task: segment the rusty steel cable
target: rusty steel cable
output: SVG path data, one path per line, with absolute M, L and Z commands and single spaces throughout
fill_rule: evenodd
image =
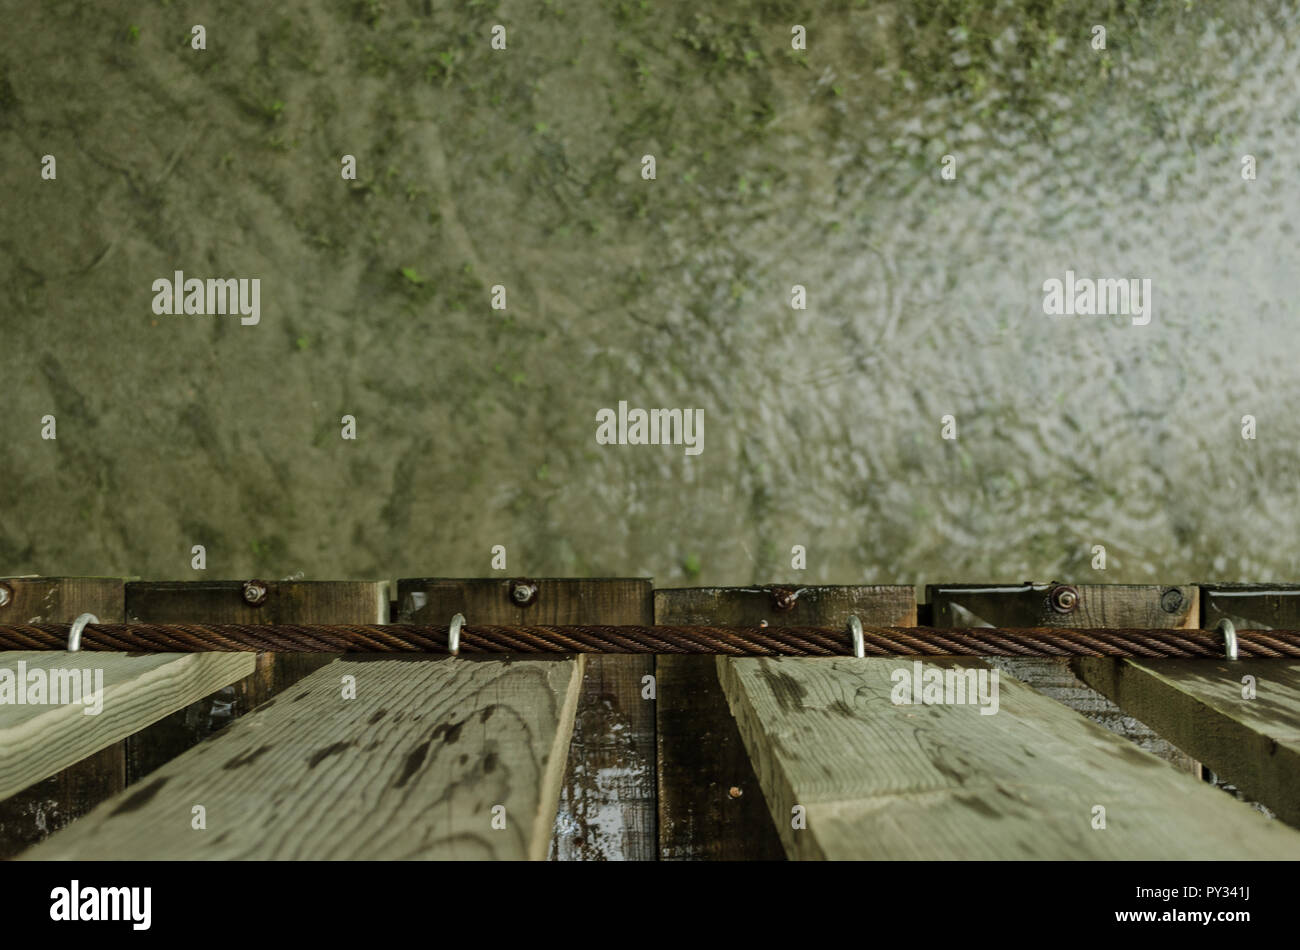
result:
M 459 653 L 463 654 L 645 653 L 756 656 L 842 656 L 854 654 L 849 634 L 845 628 L 798 627 L 547 625 L 513 626 L 466 624 L 459 629 Z M 449 625 L 208 624 L 88 623 L 80 633 L 81 650 L 129 652 L 191 652 L 448 653 Z M 862 627 L 863 653 L 867 656 L 969 656 L 1036 657 L 1103 656 L 1142 658 L 1225 658 L 1224 634 L 1215 630 L 1177 629 L 958 628 Z M 68 646 L 70 624 L 0 624 L 0 650 L 64 650 Z M 1300 658 L 1300 631 L 1284 630 L 1237 631 L 1238 656 L 1245 658 Z

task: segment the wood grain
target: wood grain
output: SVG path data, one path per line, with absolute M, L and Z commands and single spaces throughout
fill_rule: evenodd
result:
M 1300 827 L 1300 664 L 1281 660 L 1242 660 L 1234 663 L 1202 660 L 1134 660 L 1105 658 L 1079 658 L 1074 664 L 1080 678 L 1208 765 L 1213 771 L 1276 813 L 1281 820 Z M 1243 678 L 1247 675 L 1254 678 L 1255 696 L 1249 699 L 1243 697 Z
M 662 655 L 656 658 L 658 751 L 659 857 L 665 860 L 783 860 L 785 855 L 739 733 L 720 686 L 713 656 Z M 791 609 L 776 608 L 770 588 L 721 588 L 655 590 L 655 622 L 661 624 L 756 625 L 765 621 L 772 626 L 847 626 L 848 616 L 855 614 L 866 624 L 913 625 L 916 621 L 915 591 L 911 586 L 835 586 L 789 587 L 800 592 Z
M 927 595 L 934 608 L 934 625 L 940 627 L 998 626 L 1174 628 L 1195 628 L 1199 622 L 1199 588 L 1190 585 L 1172 586 L 1141 585 L 1071 584 L 1080 596 L 1077 607 L 1069 613 L 1059 613 L 1050 606 L 1048 596 L 1053 584 L 1027 584 L 1023 585 L 929 585 Z
M 91 810 L 96 804 L 125 787 L 125 745 L 117 742 L 47 778 L 0 801 L 0 859 L 8 858 Z M 0 579 L 13 592 L 8 604 L 0 608 L 0 622 L 29 623 L 47 622 L 68 623 L 83 613 L 91 613 L 104 622 L 120 622 L 123 618 L 123 580 L 116 578 L 49 578 L 21 577 Z
M 268 581 L 266 601 L 257 607 L 244 602 L 241 581 L 203 581 L 199 582 L 138 582 L 125 585 L 126 615 L 129 621 L 165 623 L 197 622 L 263 624 L 292 622 L 309 623 L 387 623 L 390 583 L 383 581 Z M 127 781 L 132 784 L 334 658 L 327 654 L 258 653 L 252 674 L 172 714 L 126 743 Z
M 1281 820 L 1300 827 L 1300 664 L 1281 660 L 1201 661 L 1146 661 L 1080 658 L 1071 663 L 1080 678 L 1201 760 L 1219 776 L 1276 813 Z M 1237 629 L 1300 629 L 1300 588 L 1293 585 L 1214 585 L 1201 589 L 1202 627 L 1212 629 L 1223 619 L 1230 619 Z M 1255 694 L 1251 699 L 1243 697 L 1243 677 L 1253 677 Z
M 551 857 L 561 860 L 654 860 L 656 853 L 655 722 L 654 701 L 642 698 L 643 678 L 656 672 L 653 655 L 589 655 L 557 815 Z M 652 582 L 647 579 L 531 579 L 538 587 L 536 601 L 520 608 L 510 597 L 511 579 L 404 579 L 398 581 L 399 616 L 403 622 L 446 624 L 456 612 L 464 614 L 469 624 L 653 624 Z
M 892 673 L 911 662 L 884 658 L 717 658 L 719 675 L 789 856 L 793 858 L 860 859 L 1300 859 L 1300 833 L 1267 819 L 1010 677 L 1000 677 L 998 713 L 982 716 L 977 705 L 894 705 Z M 927 668 L 980 668 L 979 661 L 948 659 L 925 663 Z M 791 828 L 792 807 L 806 808 L 807 828 Z M 1105 808 L 1106 828 L 1093 829 L 1094 805 Z
M 543 859 L 547 852 L 581 678 L 582 658 L 512 659 L 347 656 L 334 660 L 206 742 L 200 744 L 22 857 L 34 859 L 293 859 L 298 860 Z M 206 830 L 192 828 L 193 807 L 206 808 Z M 493 808 L 504 805 L 505 828 L 493 829 Z M 344 676 L 355 677 L 355 699 L 344 698 Z
M 1105 627 L 1128 628 L 1194 628 L 1199 624 L 1198 588 L 1190 586 L 1072 584 L 1079 594 L 1078 606 L 1069 613 L 1057 613 L 1049 604 L 1050 583 L 1000 586 L 990 585 L 938 585 L 927 588 L 935 627 Z M 985 661 L 1169 762 L 1173 766 L 1198 777 L 1201 773 L 1199 762 L 1148 725 L 1084 683 L 1072 671 L 1067 658 L 989 658 Z
M 102 671 L 102 697 L 98 714 L 86 714 L 90 707 L 81 702 L 62 705 L 0 705 L 0 797 L 8 796 L 119 741 L 197 699 L 253 673 L 254 657 L 250 654 L 174 654 L 128 655 L 115 652 L 0 652 L 0 669 L 13 671 L 54 670 L 75 671 L 78 697 L 82 694 L 82 671 Z M 92 673 L 91 683 L 99 678 Z

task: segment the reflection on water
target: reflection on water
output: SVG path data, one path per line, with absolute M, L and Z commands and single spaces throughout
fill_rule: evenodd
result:
M 738 584 L 791 578 L 790 547 L 808 547 L 807 582 L 968 582 L 1059 578 L 1117 582 L 1295 579 L 1297 445 L 1295 280 L 1297 11 L 1290 3 L 1174 5 L 1141 16 L 1094 13 L 1077 4 L 839 4 L 800 20 L 780 2 L 676 6 L 624 2 L 470 14 L 438 4 L 289 5 L 263 22 L 227 25 L 238 41 L 200 61 L 145 31 L 133 46 L 106 13 L 38 29 L 35 16 L 0 40 L 7 146 L 64 151 L 57 185 L 8 172 L 6 244 L 3 377 L 22 381 L 3 422 L 0 479 L 28 499 L 0 528 L 4 570 L 189 577 L 189 545 L 207 543 L 210 569 L 222 575 L 488 575 L 492 544 L 505 544 L 512 573 L 653 575 L 662 583 Z M 211 318 L 152 318 L 150 283 L 174 270 L 262 277 L 262 323 L 254 329 Z M 596 445 L 596 411 L 619 404 L 705 409 L 704 453 L 690 458 L 678 447 Z M 1041 284 L 1072 269 L 1080 276 L 1151 279 L 1154 319 L 1044 316 Z M 33 438 L 44 412 L 59 414 L 58 448 Z M 487 48 L 490 25 L 510 24 L 508 51 Z M 788 49 L 791 23 L 808 26 L 807 55 Z M 358 182 L 339 179 L 342 153 L 358 155 Z M 356 415 L 358 441 L 338 439 L 342 414 Z M 1094 21 L 1108 26 L 1105 52 L 1088 45 Z M 489 287 L 508 288 L 508 310 L 489 308 Z M 1108 549 L 1104 576 L 1089 568 L 1094 544 Z M 84 64 L 67 52 L 70 35 L 94 51 Z M 642 155 L 656 155 L 657 180 L 640 180 Z M 1244 154 L 1258 159 L 1258 180 L 1241 180 Z M 1244 414 L 1257 417 L 1258 440 L 1240 438 Z M 807 310 L 790 308 L 792 285 L 807 288 Z M 956 158 L 957 180 L 940 179 L 942 156 Z M 940 439 L 943 415 L 955 416 L 958 438 Z

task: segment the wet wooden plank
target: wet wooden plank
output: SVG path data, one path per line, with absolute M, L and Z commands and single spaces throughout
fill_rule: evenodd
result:
M 0 859 L 8 860 L 90 811 L 101 802 L 121 791 L 125 784 L 125 774 L 122 743 L 115 743 L 81 760 L 75 765 L 33 785 L 0 803 Z
M 116 742 L 64 770 L 0 801 L 0 859 L 9 858 L 85 813 L 125 785 L 125 746 Z M 0 623 L 72 622 L 80 613 L 91 613 L 104 622 L 119 622 L 123 617 L 123 581 L 118 578 L 52 578 L 20 577 L 0 579 L 8 592 L 0 600 Z
M 1234 663 L 1205 660 L 1144 660 L 1080 658 L 1073 662 L 1080 678 L 1210 767 L 1213 771 L 1289 823 L 1300 826 L 1300 664 L 1281 660 L 1242 660 Z M 1243 680 L 1250 676 L 1253 693 L 1247 698 Z
M 2 599 L 6 601 L 0 608 L 0 623 L 69 623 L 82 613 L 93 613 L 102 623 L 120 622 L 123 616 L 123 599 L 124 581 L 119 578 L 43 577 L 0 577 L 0 583 L 9 591 Z
M 16 673 L 15 682 L 35 678 L 46 683 L 41 704 L 0 705 L 0 797 L 8 796 L 126 738 L 187 704 L 253 672 L 255 658 L 250 654 L 163 654 L 139 655 L 99 652 L 0 652 L 0 671 Z M 57 691 L 61 705 L 51 705 Z M 0 690 L 7 678 L 0 674 Z
M 1199 588 L 1193 585 L 1168 586 L 1105 584 L 1069 584 L 1078 594 L 1077 605 L 1068 614 L 1055 609 L 1050 602 L 1051 591 L 1060 584 L 1039 584 L 1017 585 L 931 585 L 927 587 L 927 600 L 933 605 L 935 627 L 1004 626 L 1174 628 L 1196 628 L 1199 622 Z
M 1300 827 L 1300 663 L 1278 660 L 1202 661 L 1170 660 L 1148 661 L 1079 658 L 1071 663 L 1081 679 L 1205 763 L 1216 774 L 1274 812 L 1282 820 Z M 1300 629 L 1300 588 L 1293 585 L 1237 585 L 1210 585 L 1201 590 L 1202 626 L 1212 630 L 1222 618 L 1231 620 L 1237 629 Z
M 200 582 L 139 582 L 126 584 L 126 615 L 129 621 L 161 623 L 198 622 L 260 624 L 289 623 L 387 623 L 390 586 L 387 581 L 265 581 L 266 597 L 259 605 L 246 601 L 243 581 L 204 581 Z M 332 655 L 310 654 L 258 653 L 252 674 L 172 714 L 126 742 L 127 783 L 134 783 L 179 754 L 333 659 Z
M 785 855 L 736 725 L 719 684 L 715 659 L 709 656 L 662 655 L 656 658 L 657 698 L 659 857 L 665 860 L 782 860 Z M 790 586 L 785 587 L 668 589 L 655 591 L 656 624 L 757 625 L 765 620 L 771 626 L 847 626 L 848 616 L 855 614 L 867 625 L 913 625 L 916 621 L 915 592 L 913 586 Z M 791 607 L 777 607 L 779 593 L 798 592 Z
M 550 857 L 561 860 L 653 860 L 656 855 L 655 721 L 653 701 L 642 696 L 644 678 L 655 674 L 653 655 L 589 655 L 557 813 Z M 456 612 L 464 614 L 469 624 L 653 624 L 652 582 L 647 579 L 537 579 L 528 579 L 538 588 L 533 603 L 522 608 L 511 598 L 513 579 L 404 579 L 397 582 L 400 621 L 445 625 Z
M 986 716 L 978 704 L 895 705 L 895 689 L 914 664 L 893 658 L 718 658 L 719 676 L 790 858 L 870 859 L 1300 859 L 1300 833 L 1267 819 L 1009 676 L 999 676 L 997 712 Z M 924 670 L 996 672 L 978 661 L 951 658 L 922 664 Z M 805 828 L 794 828 L 795 806 L 804 808 Z M 1104 809 L 1105 828 L 1095 828 L 1099 806 Z
M 500 659 L 425 657 L 344 656 L 334 660 L 209 740 L 191 749 L 22 857 L 34 859 L 236 859 L 351 860 L 544 859 L 548 848 L 581 678 L 582 658 Z M 205 828 L 195 828 L 195 806 L 202 806 Z
M 1207 629 L 1213 629 L 1221 619 L 1229 619 L 1237 629 L 1300 629 L 1300 585 L 1272 584 L 1224 584 L 1220 585 L 1205 585 L 1200 588 L 1202 611 L 1202 625 Z
M 1199 622 L 1198 588 L 1193 586 L 1117 585 L 1086 584 L 1070 585 L 1079 595 L 1075 608 L 1067 613 L 1054 609 L 1050 601 L 1054 584 L 1028 584 L 1020 585 L 932 585 L 927 590 L 935 627 L 1077 627 L 1196 628 Z M 1177 768 L 1199 777 L 1200 763 L 1127 709 L 1123 709 L 1077 678 L 1066 658 L 988 658 L 987 662 L 1169 762 Z

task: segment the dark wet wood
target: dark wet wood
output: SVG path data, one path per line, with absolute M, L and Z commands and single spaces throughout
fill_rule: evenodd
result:
M 9 858 L 91 810 L 96 804 L 125 787 L 125 745 L 118 741 L 62 771 L 0 801 L 0 858 Z M 70 622 L 82 613 L 91 613 L 104 622 L 120 622 L 123 617 L 123 580 L 116 578 L 5 578 L 0 580 L 14 593 L 9 603 L 0 609 L 0 623 Z
M 1194 628 L 1199 624 L 1198 588 L 1190 586 L 1071 584 L 1078 593 L 1077 607 L 1068 613 L 1057 612 L 1049 602 L 1053 584 L 1027 585 L 933 585 L 927 588 L 935 627 L 1103 627 L 1126 628 Z M 1200 777 L 1200 765 L 1193 757 L 1134 715 L 1132 710 L 1123 709 L 1075 676 L 1067 658 L 988 658 L 990 664 L 1153 753 L 1183 771 Z
M 1233 584 L 1229 585 L 1205 585 L 1201 587 L 1202 627 L 1212 630 L 1222 618 L 1231 620 L 1237 629 L 1300 629 L 1300 585 L 1270 584 Z
M 267 597 L 260 606 L 249 605 L 243 598 L 243 581 L 204 581 L 200 582 L 138 582 L 126 584 L 126 616 L 129 621 L 164 623 L 196 622 L 266 624 L 285 622 L 318 623 L 387 623 L 390 584 L 386 581 L 266 581 Z M 133 783 L 333 659 L 332 655 L 259 653 L 254 674 L 176 712 L 127 741 L 126 762 L 128 783 Z
M 118 742 L 83 759 L 76 764 L 0 802 L 0 859 L 12 858 L 92 810 L 96 805 L 122 790 L 125 785 L 125 774 L 123 744 Z
M 659 805 L 659 856 L 666 860 L 780 860 L 786 857 L 741 737 L 718 682 L 717 665 L 713 657 L 664 655 L 657 657 L 657 718 Z M 655 591 L 656 624 L 757 625 L 765 620 L 771 626 L 847 626 L 848 616 L 856 614 L 864 624 L 910 626 L 916 623 L 915 589 L 910 586 L 803 586 L 791 585 L 783 589 L 799 592 L 791 609 L 778 609 L 772 591 L 766 588 L 667 589 Z
M 655 672 L 653 655 L 588 655 L 565 775 L 561 788 L 550 857 L 562 860 L 653 860 L 656 856 L 655 721 L 654 701 L 642 698 L 643 680 Z M 649 579 L 531 579 L 539 588 L 533 604 L 521 608 L 510 598 L 510 579 L 404 579 L 397 582 L 400 621 L 445 625 L 459 611 L 470 624 L 653 624 L 652 583 Z
M 1070 585 L 1080 594 L 1077 606 L 1069 613 L 1057 612 L 1048 602 L 1053 583 L 1028 585 L 929 585 L 926 595 L 932 606 L 934 625 L 938 627 L 974 626 L 1184 628 L 1195 628 L 1199 622 L 1198 589 L 1195 585 L 1174 586 L 1086 584 Z

